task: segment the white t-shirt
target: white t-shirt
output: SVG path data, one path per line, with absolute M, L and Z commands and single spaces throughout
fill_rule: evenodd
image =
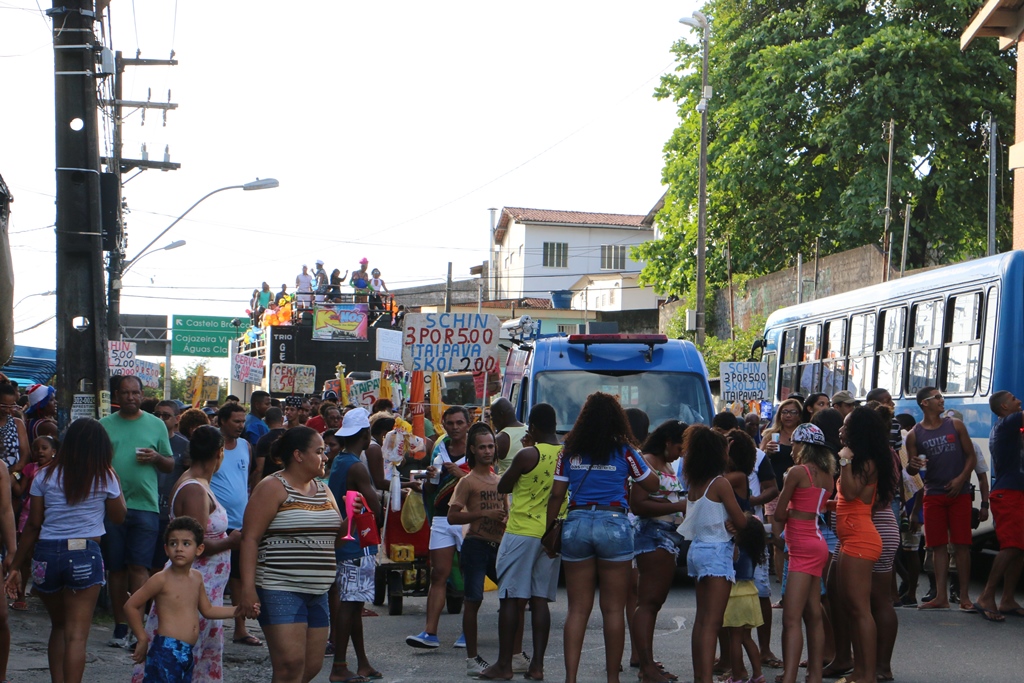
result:
M 298 293 L 311 293 L 312 289 L 311 285 L 313 280 L 312 276 L 306 273 L 300 273 L 296 279 Z
M 86 499 L 73 505 L 69 505 L 65 498 L 62 473 L 48 467 L 38 473 L 33 480 L 29 495 L 43 498 L 44 504 L 44 517 L 39 539 L 44 540 L 61 540 L 73 538 L 92 538 L 104 535 L 105 503 L 107 499 L 118 497 L 121 493 L 119 482 L 112 472 L 108 474 L 106 481 L 88 495 Z

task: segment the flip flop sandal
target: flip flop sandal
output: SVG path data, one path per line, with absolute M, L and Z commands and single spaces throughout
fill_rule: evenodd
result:
M 999 610 L 1000 614 L 1005 616 L 1024 617 L 1024 608 L 1014 608 L 1016 609 L 1003 610 Z
M 232 642 L 238 644 L 256 647 L 262 646 L 263 642 L 258 638 L 250 634 L 246 635 L 246 636 L 238 638 L 234 638 Z
M 776 657 L 770 657 L 762 660 L 762 666 L 770 668 L 784 668 L 784 662 Z

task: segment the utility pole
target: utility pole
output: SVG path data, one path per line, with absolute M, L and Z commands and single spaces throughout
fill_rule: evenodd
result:
M 445 313 L 451 313 L 452 289 L 452 262 L 448 262 L 447 275 L 445 294 Z
M 996 255 L 996 182 L 997 176 L 996 147 L 998 138 L 996 121 L 993 114 L 989 111 L 989 126 L 988 130 L 989 154 L 988 219 L 988 241 L 987 256 Z
M 107 331 L 101 238 L 100 184 L 96 89 L 96 55 L 98 47 L 93 28 L 96 18 L 93 0 L 53 0 L 53 7 L 46 12 L 53 22 L 55 99 L 56 199 L 56 293 L 57 400 L 59 429 L 63 431 L 74 417 L 96 417 L 109 409 L 106 336 Z
M 112 340 L 121 340 L 120 302 L 126 243 L 123 214 L 122 195 L 122 174 L 136 168 L 141 171 L 146 169 L 175 170 L 180 169 L 180 164 L 168 161 L 152 161 L 148 159 L 123 159 L 122 128 L 124 107 L 143 110 L 143 122 L 148 109 L 162 110 L 165 124 L 167 112 L 176 109 L 178 104 L 170 102 L 170 91 L 167 103 L 144 101 L 129 101 L 123 99 L 123 74 L 126 66 L 175 66 L 179 63 L 172 56 L 167 60 L 131 58 L 125 59 L 120 50 L 115 55 L 114 100 L 102 100 L 101 105 L 111 107 L 113 114 L 113 133 L 112 156 L 100 158 L 107 168 L 107 174 L 115 178 L 106 194 L 107 201 L 116 202 L 116 212 L 106 211 L 106 216 L 112 216 L 103 229 L 110 235 L 104 246 L 109 253 L 107 298 L 108 318 L 108 337 Z
M 890 119 L 888 123 L 883 125 L 883 139 L 888 139 L 889 147 L 887 170 L 887 176 L 885 206 L 883 210 L 884 216 L 884 226 L 882 242 L 883 267 L 882 282 L 888 281 L 890 266 L 889 229 L 891 217 L 891 194 L 893 159 L 894 143 L 894 120 Z

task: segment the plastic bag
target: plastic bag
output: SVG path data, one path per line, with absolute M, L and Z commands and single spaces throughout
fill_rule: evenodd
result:
M 426 515 L 422 495 L 418 492 L 412 490 L 407 497 L 402 507 L 401 518 L 402 525 L 406 532 L 412 534 L 417 533 L 422 527 L 426 520 Z
M 410 433 L 396 428 L 387 434 L 381 447 L 383 455 L 387 461 L 395 465 L 401 463 L 407 455 L 412 456 L 417 453 L 423 453 L 425 449 L 425 441 L 420 437 L 414 436 Z

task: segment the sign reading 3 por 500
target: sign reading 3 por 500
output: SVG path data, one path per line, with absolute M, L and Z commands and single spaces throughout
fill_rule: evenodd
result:
M 721 397 L 724 402 L 761 400 L 769 396 L 767 377 L 768 373 L 767 363 L 747 362 L 722 362 L 720 366 L 720 377 Z
M 230 340 L 239 335 L 239 329 L 234 326 L 231 317 L 173 315 L 172 354 L 181 356 L 228 357 Z
M 402 357 L 405 368 L 411 370 L 446 372 L 464 371 L 481 372 L 496 372 L 499 366 L 497 343 L 499 338 L 500 323 L 498 318 L 490 315 L 469 313 L 408 314 L 405 319 Z

